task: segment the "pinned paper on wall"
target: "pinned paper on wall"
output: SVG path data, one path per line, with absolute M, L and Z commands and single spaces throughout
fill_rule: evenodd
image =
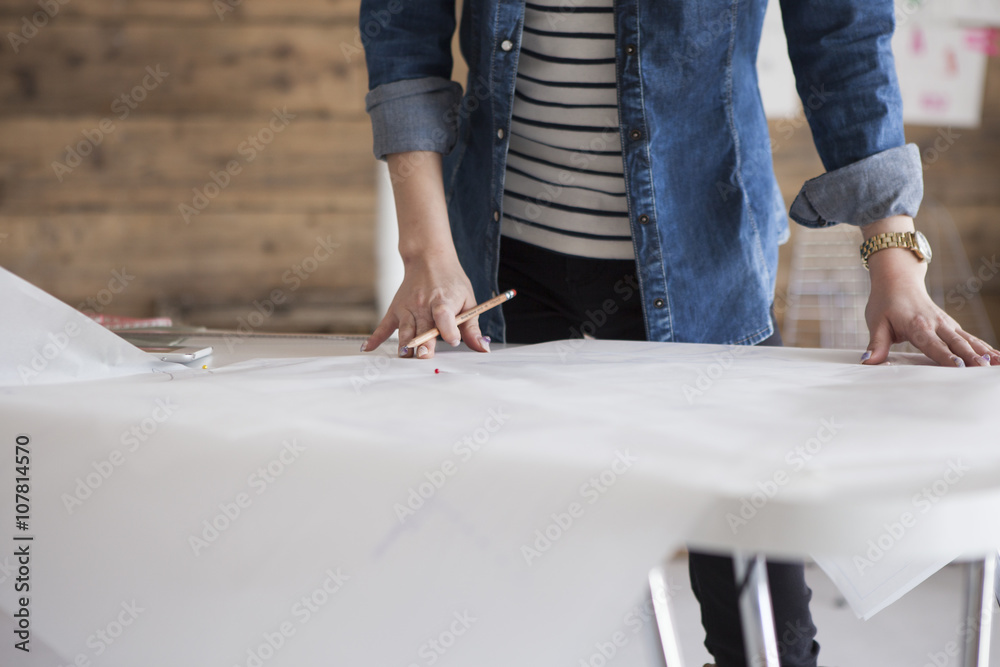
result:
M 904 122 L 911 124 L 973 128 L 980 125 L 986 74 L 987 56 L 1000 54 L 1000 29 L 969 26 L 969 22 L 1000 25 L 1000 0 L 956 0 L 955 4 L 920 0 L 896 0 L 897 27 L 892 43 L 903 101 Z M 793 70 L 788 55 L 779 2 L 770 1 L 765 15 L 757 63 L 759 86 L 767 118 L 792 118 L 801 114 L 801 104 L 796 90 Z
M 778 2 L 769 2 L 765 16 L 757 61 L 758 81 L 766 116 L 770 118 L 791 118 L 800 115 L 801 105 L 796 89 L 793 70 L 788 54 L 787 44 Z
M 966 28 L 944 25 L 933 26 L 916 21 L 898 28 L 892 41 L 903 101 L 904 122 L 914 124 L 971 128 L 980 125 L 986 74 L 989 30 Z

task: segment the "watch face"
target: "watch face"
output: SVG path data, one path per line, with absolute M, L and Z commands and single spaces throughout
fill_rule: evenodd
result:
M 924 261 L 929 263 L 932 258 L 932 249 L 927 239 L 920 231 L 913 233 L 916 240 L 917 248 L 922 256 Z

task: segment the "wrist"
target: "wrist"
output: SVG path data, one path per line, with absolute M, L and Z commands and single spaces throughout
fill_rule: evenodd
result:
M 906 280 L 923 282 L 932 253 L 926 239 L 920 232 L 916 232 L 913 219 L 909 216 L 891 216 L 862 227 L 862 231 L 865 241 L 861 246 L 861 256 L 866 268 L 873 274 L 872 282 Z
M 911 232 L 915 231 L 915 225 L 912 217 L 903 215 L 899 215 L 881 219 L 861 227 L 864 240 L 868 240 L 874 236 L 885 233 L 896 233 Z
M 415 266 L 437 265 L 443 262 L 457 261 L 457 253 L 450 239 L 412 239 L 405 242 L 401 239 L 398 248 L 405 269 Z
M 877 285 L 908 282 L 923 284 L 927 270 L 927 263 L 921 261 L 909 250 L 905 248 L 886 248 L 872 254 L 869 258 L 869 272 L 872 285 Z

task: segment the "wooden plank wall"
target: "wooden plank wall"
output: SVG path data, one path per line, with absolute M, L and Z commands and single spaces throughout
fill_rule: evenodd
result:
M 151 315 L 164 308 L 222 325 L 210 315 L 216 305 L 232 316 L 279 288 L 298 304 L 314 304 L 327 313 L 310 319 L 310 328 L 367 330 L 374 319 L 373 217 L 374 177 L 369 124 L 363 102 L 367 81 L 362 54 L 356 47 L 357 3 L 350 0 L 283 0 L 279 3 L 223 0 L 221 17 L 211 0 L 63 0 L 58 13 L 14 52 L 7 33 L 20 34 L 23 20 L 41 9 L 34 1 L 0 0 L 0 157 L 0 264 L 74 305 L 102 292 L 115 271 L 124 268 L 135 279 L 103 309 L 108 313 Z M 187 220 L 178 207 L 197 204 L 194 188 L 215 197 Z M 52 163 L 76 164 L 66 146 L 89 152 L 68 172 Z M 225 185 L 216 195 L 212 174 Z M 337 250 L 328 254 L 318 239 Z M 237 175 L 223 173 L 231 162 Z
M 374 183 L 370 128 L 363 104 L 367 78 L 356 32 L 356 0 L 85 0 L 63 0 L 58 13 L 14 50 L 7 33 L 21 34 L 24 23 L 42 8 L 32 0 L 0 0 L 0 259 L 0 264 L 74 305 L 95 299 L 122 268 L 135 278 L 101 310 L 108 313 L 142 315 L 172 312 L 194 322 L 227 327 L 278 288 L 295 304 L 261 328 L 366 331 L 374 324 Z M 928 199 L 945 207 L 957 224 L 974 265 L 1000 246 L 1000 69 L 995 58 L 990 63 L 984 127 L 960 131 L 955 143 L 925 170 Z M 772 122 L 778 178 L 789 204 L 802 181 L 822 172 L 806 125 Z M 981 287 L 996 329 L 1000 331 L 1000 279 Z M 939 128 L 909 128 L 909 137 L 930 154 Z M 198 214 L 182 215 L 178 206 L 196 204 L 194 189 L 215 195 Z M 275 110 L 290 117 L 282 131 L 268 134 Z M 94 145 L 75 167 L 66 147 L 87 147 Z M 784 281 L 790 245 L 782 250 Z M 212 174 L 227 185 L 214 192 Z M 240 173 L 221 175 L 232 162 Z

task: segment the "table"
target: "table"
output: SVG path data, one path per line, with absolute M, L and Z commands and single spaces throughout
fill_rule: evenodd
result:
M 913 506 L 913 494 L 939 481 L 958 459 L 962 474 L 892 544 L 885 558 L 982 558 L 1000 546 L 1000 509 L 1000 452 L 991 422 L 1000 391 L 993 369 L 939 369 L 902 355 L 889 367 L 860 367 L 854 352 L 603 341 L 565 341 L 480 354 L 448 350 L 430 362 L 396 359 L 390 349 L 357 355 L 360 339 L 273 339 L 241 336 L 211 340 L 217 350 L 209 366 L 79 383 L 0 388 L 0 438 L 27 432 L 33 452 L 33 630 L 67 665 L 79 656 L 108 665 L 325 665 L 596 664 L 611 651 L 617 664 L 658 664 L 657 648 L 640 639 L 668 622 L 669 584 L 660 583 L 659 618 L 645 609 L 650 568 L 681 545 L 777 555 L 855 557 Z M 770 479 L 777 489 L 736 532 L 729 518 Z M 0 462 L 0 480 L 14 477 L 9 455 Z M 109 628 L 120 633 L 111 642 L 90 638 Z M 0 606 L 12 615 L 9 597 Z

